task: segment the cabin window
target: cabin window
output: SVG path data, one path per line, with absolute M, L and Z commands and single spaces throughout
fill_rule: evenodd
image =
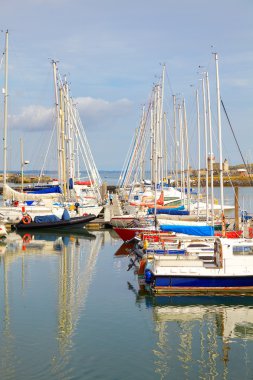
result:
M 236 255 L 253 255 L 253 246 L 234 246 L 233 249 L 233 254 Z

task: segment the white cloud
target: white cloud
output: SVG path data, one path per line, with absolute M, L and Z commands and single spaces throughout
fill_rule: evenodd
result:
M 120 99 L 112 102 L 102 99 L 96 99 L 89 97 L 80 97 L 75 100 L 82 121 L 86 128 L 89 129 L 94 128 L 99 129 L 100 126 L 114 125 L 116 120 L 124 118 L 129 112 L 133 104 L 127 99 Z M 20 113 L 9 117 L 9 123 L 11 128 L 29 132 L 35 132 L 43 130 L 49 130 L 53 128 L 55 116 L 54 109 L 45 107 L 38 105 L 30 105 L 30 106 L 23 108 Z
M 127 99 L 121 99 L 111 102 L 101 99 L 96 99 L 89 97 L 82 97 L 76 99 L 78 109 L 82 120 L 87 128 L 90 126 L 99 128 L 100 125 L 115 124 L 116 119 L 120 118 L 122 120 L 128 113 L 132 106 L 132 103 Z
M 30 105 L 30 106 L 23 108 L 20 114 L 17 114 L 9 117 L 9 121 L 10 125 L 13 129 L 17 129 L 25 131 L 34 132 L 46 129 L 51 129 L 53 121 L 53 109 L 44 107 L 39 105 Z

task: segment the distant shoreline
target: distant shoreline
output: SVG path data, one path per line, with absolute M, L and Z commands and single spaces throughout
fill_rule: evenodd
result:
M 236 186 L 241 187 L 253 187 L 253 180 L 246 175 L 235 174 L 235 173 L 228 175 L 224 174 L 223 179 L 223 187 L 234 187 Z M 21 184 L 21 177 L 20 172 L 13 172 L 9 171 L 7 175 L 7 182 L 14 188 L 18 190 Z M 107 188 L 115 188 L 118 181 L 118 175 L 119 171 L 103 171 L 112 174 L 112 176 L 102 176 L 102 180 L 107 183 Z M 39 180 L 39 175 L 33 175 L 24 172 L 23 182 L 24 186 L 33 186 L 37 184 Z M 56 175 L 45 175 L 40 178 L 40 184 L 48 184 L 53 181 Z M 191 187 L 195 189 L 198 185 L 198 178 L 195 171 L 194 175 L 190 175 Z M 214 178 L 213 187 L 220 187 L 219 175 L 215 174 Z M 200 182 L 201 188 L 206 187 L 206 180 L 205 176 L 201 175 Z M 4 175 L 0 174 L 0 192 L 2 193 L 3 176 Z M 180 187 L 180 180 L 177 186 Z M 209 178 L 209 188 L 210 186 L 210 176 Z M 173 186 L 174 182 L 170 184 Z M 56 174 L 53 171 L 52 174 Z M 168 178 L 168 184 L 170 179 Z

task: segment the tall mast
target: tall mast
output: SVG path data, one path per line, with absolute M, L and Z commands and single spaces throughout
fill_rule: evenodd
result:
M 161 169 L 162 165 L 162 161 L 161 142 L 161 133 L 160 114 L 161 103 L 160 90 L 160 85 L 157 85 L 156 88 L 156 154 L 157 168 L 156 183 L 158 184 L 162 179 L 161 173 L 162 173 Z
M 154 168 L 153 164 L 154 160 L 154 131 L 153 114 L 153 100 L 151 104 L 150 119 L 150 170 L 151 182 L 154 183 Z
M 204 78 L 202 78 L 202 87 L 203 105 L 203 112 L 204 126 L 204 130 L 205 148 L 205 162 L 206 180 L 206 218 L 208 222 L 209 216 L 209 200 L 208 177 L 208 159 L 207 140 L 207 132 L 206 113 L 206 102 L 205 87 Z
M 23 146 L 23 141 L 21 137 L 20 139 L 20 145 L 21 161 L 21 191 L 23 194 L 24 180 L 24 161 Z
M 189 154 L 189 150 L 188 131 L 188 127 L 187 123 L 186 110 L 185 99 L 183 99 L 183 109 L 184 127 L 185 138 L 186 150 L 186 168 L 187 166 L 186 173 L 187 192 L 187 208 L 189 212 L 190 210 L 190 171 Z
M 199 103 L 199 99 L 198 90 L 196 90 L 196 99 L 197 117 L 197 127 L 198 145 L 198 188 L 197 203 L 198 207 L 197 210 L 197 214 L 199 218 L 199 212 L 200 194 L 200 118 Z
M 58 177 L 59 183 L 62 183 L 62 174 L 61 155 L 61 137 L 60 139 L 61 133 L 61 127 L 59 111 L 59 102 L 58 95 L 57 76 L 57 72 L 56 61 L 52 60 L 53 70 L 54 83 L 55 97 L 56 118 L 57 130 L 57 151 L 58 171 Z
M 176 97 L 177 96 L 173 95 L 173 120 L 174 138 L 174 145 L 175 153 L 174 151 L 175 167 L 175 183 L 176 189 L 178 186 L 178 162 L 177 151 L 178 153 L 177 146 L 177 140 L 176 117 Z
M 163 116 L 164 118 L 163 110 L 164 96 L 165 68 L 165 64 L 163 64 L 162 76 L 161 89 L 161 93 L 159 97 L 160 101 L 159 102 L 159 124 L 160 134 L 159 138 L 160 142 L 160 155 L 160 176 L 162 188 L 163 190 L 163 185 L 164 169 L 165 165 L 164 164 L 165 156 L 164 158 L 165 145 L 166 143 L 164 139 L 163 128 L 165 126 L 163 122 Z
M 63 90 L 61 86 L 60 91 L 60 104 L 61 128 L 61 158 L 62 164 L 61 162 L 62 172 L 62 178 L 63 192 L 65 199 L 67 194 L 66 177 L 66 166 L 65 147 L 65 128 L 64 109 Z
M 210 150 L 210 171 L 211 191 L 211 217 L 212 225 L 214 225 L 214 197 L 213 178 L 213 153 L 212 134 L 212 130 L 211 115 L 210 100 L 210 96 L 209 81 L 208 74 L 206 71 L 205 78 L 206 76 L 207 96 L 207 101 L 208 105 L 207 109 L 208 119 L 209 130 Z
M 152 143 L 153 147 L 152 156 L 152 165 L 153 183 L 157 183 L 156 172 L 157 174 L 157 137 L 156 118 L 156 87 L 154 87 L 154 99 L 153 106 L 152 110 L 153 110 L 152 116 L 152 120 L 153 138 Z
M 141 160 L 140 164 L 141 164 L 140 172 L 141 180 L 144 180 L 145 178 L 145 145 L 144 142 L 141 151 Z M 144 128 L 145 122 L 145 108 L 143 105 L 142 113 L 141 124 L 141 128 Z
M 7 134 L 8 114 L 8 30 L 6 31 L 5 42 L 5 77 L 4 98 L 4 125 L 3 146 L 3 151 L 4 155 L 3 160 L 3 164 L 4 168 L 3 173 L 3 184 L 6 184 L 7 180 Z
M 221 209 L 222 215 L 224 212 L 224 202 L 223 181 L 223 169 L 222 144 L 221 125 L 221 121 L 220 100 L 220 90 L 219 77 L 218 58 L 218 54 L 216 53 L 213 55 L 215 56 L 216 74 L 216 80 L 217 100 L 217 110 L 218 130 L 218 135 L 219 155 L 219 163 L 220 181 L 220 185 L 221 205 Z
M 164 133 L 164 138 L 163 136 L 164 144 L 164 178 L 166 178 L 166 182 L 167 182 L 168 176 L 168 158 L 167 141 L 167 119 L 165 111 L 163 115 Z
M 70 196 L 70 191 L 69 189 L 71 173 L 71 164 L 70 141 L 70 114 L 69 116 L 70 111 L 68 93 L 68 86 L 66 76 L 64 78 L 64 82 L 62 88 L 63 94 L 63 98 L 64 120 L 64 128 L 65 140 L 64 138 L 65 144 L 65 168 L 66 182 L 69 186 L 66 186 L 67 196 L 69 200 Z
M 182 111 L 180 103 L 178 106 L 178 112 L 180 139 L 180 176 L 181 194 L 181 200 L 183 197 L 184 206 L 185 204 L 185 190 L 184 171 L 184 140 L 182 124 Z

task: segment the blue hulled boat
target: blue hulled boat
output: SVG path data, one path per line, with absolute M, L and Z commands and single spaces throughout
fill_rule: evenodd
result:
M 214 251 L 213 260 L 204 261 L 198 254 L 168 254 L 154 254 L 152 258 L 146 261 L 144 273 L 145 282 L 154 293 L 181 293 L 185 294 L 190 293 L 218 293 L 222 292 L 229 293 L 244 293 L 253 292 L 253 239 L 238 239 L 216 238 L 214 245 Z

